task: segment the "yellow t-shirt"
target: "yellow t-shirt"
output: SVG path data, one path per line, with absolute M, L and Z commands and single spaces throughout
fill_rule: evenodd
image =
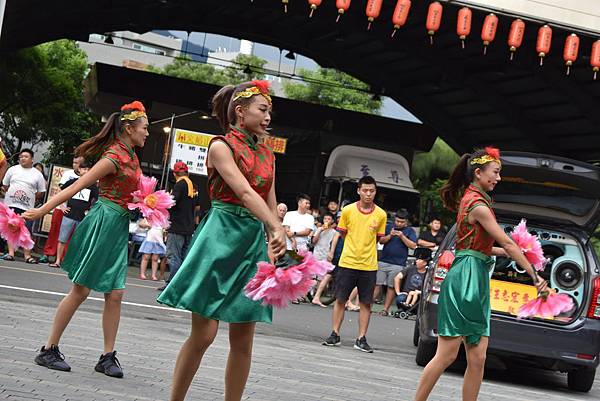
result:
M 366 214 L 359 209 L 359 203 L 357 202 L 343 208 L 337 229 L 341 232 L 345 232 L 344 246 L 339 262 L 339 266 L 353 269 L 369 271 L 377 270 L 378 266 L 377 255 L 377 239 L 385 234 L 385 230 L 387 218 L 386 212 L 376 205 L 372 212 Z

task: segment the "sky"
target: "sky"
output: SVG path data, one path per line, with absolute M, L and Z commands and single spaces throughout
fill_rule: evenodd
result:
M 200 49 L 203 47 L 212 52 L 220 51 L 225 52 L 237 52 L 240 48 L 240 39 L 215 34 L 196 32 L 189 33 L 189 40 L 187 32 L 183 31 L 160 31 L 157 33 L 166 34 L 167 32 L 173 36 L 189 41 L 188 49 Z M 420 122 L 417 118 L 392 99 L 388 97 L 382 97 L 383 101 L 381 112 L 382 116 L 414 122 Z M 280 52 L 278 48 L 268 45 L 254 42 L 253 54 L 266 60 L 275 62 L 279 62 Z M 318 64 L 313 60 L 300 54 L 296 53 L 296 68 L 314 69 L 318 68 Z M 294 61 L 281 56 L 281 63 L 293 67 Z M 283 55 L 287 54 L 287 49 L 283 49 Z M 185 50 L 185 42 L 183 46 Z

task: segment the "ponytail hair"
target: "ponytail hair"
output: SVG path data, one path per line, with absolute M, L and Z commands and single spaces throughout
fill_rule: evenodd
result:
M 121 111 L 113 113 L 109 116 L 104 126 L 98 133 L 81 144 L 75 150 L 75 156 L 83 158 L 90 161 L 96 161 L 108 147 L 110 147 L 122 133 L 125 126 L 129 124 L 134 124 L 139 121 L 142 117 L 147 118 L 143 104 L 137 100 L 131 103 L 122 106 Z
M 500 154 L 497 148 L 486 147 L 485 149 L 476 149 L 472 154 L 463 154 L 455 167 L 448 180 L 442 187 L 439 193 L 444 207 L 452 211 L 456 211 L 463 193 L 466 188 L 474 179 L 474 173 L 477 168 L 484 169 L 491 161 L 499 161 Z M 476 161 L 472 163 L 475 159 L 480 158 L 487 155 L 492 157 L 486 158 L 487 162 L 483 163 Z
M 236 86 L 232 85 L 227 85 L 221 88 L 213 97 L 211 102 L 212 106 L 212 116 L 216 118 L 219 124 L 224 131 L 228 131 L 230 125 L 236 125 L 237 119 L 235 108 L 239 105 L 244 107 L 248 106 L 254 101 L 255 95 L 263 95 L 271 102 L 269 91 L 269 85 L 268 81 L 253 80 L 255 81 L 244 82 Z M 247 91 L 252 93 L 234 100 L 233 95 L 244 91 L 249 88 L 253 88 L 257 92 Z

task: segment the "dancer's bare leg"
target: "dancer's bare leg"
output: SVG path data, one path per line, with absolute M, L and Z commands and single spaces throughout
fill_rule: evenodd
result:
M 229 334 L 230 350 L 227 362 L 225 381 L 225 401 L 237 401 L 241 400 L 250 370 L 255 327 L 255 323 L 231 323 L 229 326 Z
M 171 393 L 171 401 L 183 401 L 190 385 L 200 365 L 203 355 L 212 343 L 217 333 L 219 322 L 215 320 L 208 319 L 194 313 L 192 313 L 191 324 L 192 326 L 190 335 L 183 345 L 178 355 L 174 371 L 172 388 Z
M 457 356 L 462 339 L 462 337 L 440 337 L 438 339 L 437 351 L 434 357 L 427 365 L 424 369 L 419 382 L 414 400 L 417 401 L 425 401 L 434 387 L 442 373 L 453 363 Z
M 463 391 L 463 401 L 473 401 L 477 400 L 480 387 L 483 379 L 486 356 L 489 337 L 482 337 L 480 341 L 477 345 L 471 344 L 465 344 L 467 363 L 467 368 L 464 376 Z
M 61 337 L 65 329 L 68 325 L 71 319 L 78 308 L 86 299 L 90 292 L 89 288 L 74 283 L 68 295 L 62 299 L 57 308 L 52 326 L 50 335 L 47 341 L 45 349 L 49 349 L 53 345 L 58 345 Z
M 114 347 L 120 321 L 121 304 L 124 292 L 124 290 L 114 290 L 109 293 L 104 293 L 105 301 L 102 321 L 104 337 L 104 354 L 114 351 Z

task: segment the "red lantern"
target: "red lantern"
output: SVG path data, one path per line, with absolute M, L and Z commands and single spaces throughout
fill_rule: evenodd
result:
M 381 11 L 383 0 L 368 0 L 367 3 L 366 10 L 366 14 L 368 18 L 368 25 L 367 30 L 370 30 L 371 26 L 371 25 L 375 19 L 379 17 Z
M 510 47 L 509 49 L 511 53 L 510 60 L 513 60 L 515 51 L 521 46 L 523 39 L 525 28 L 525 23 L 520 19 L 515 19 L 511 25 L 508 39 L 508 43 Z
M 398 0 L 395 9 L 393 13 L 392 20 L 394 28 L 393 33 L 392 31 L 391 37 L 394 37 L 396 31 L 406 23 L 410 9 L 411 5 L 411 0 Z
M 290 0 L 281 0 L 281 1 L 284 6 L 284 11 L 286 14 L 288 10 L 287 8 L 289 1 Z
M 592 48 L 590 59 L 590 64 L 592 67 L 594 74 L 594 79 L 595 81 L 597 77 L 597 73 L 600 69 L 600 40 L 598 40 L 593 43 Z
M 551 47 L 552 35 L 552 30 L 547 24 L 539 28 L 536 46 L 536 50 L 540 59 L 540 66 L 543 65 L 543 61 L 546 56 L 549 52 Z
M 322 1 L 323 0 L 308 0 L 308 2 L 310 6 L 311 12 L 310 10 L 309 18 L 312 18 L 313 14 L 313 13 L 317 8 L 317 7 L 321 5 Z
M 493 41 L 494 41 L 498 25 L 498 17 L 492 13 L 487 15 L 484 21 L 481 34 L 481 38 L 484 46 L 483 53 L 485 55 L 487 51 L 487 46 Z
M 336 7 L 338 10 L 338 15 L 336 20 L 336 24 L 338 22 L 342 14 L 343 15 L 349 9 L 351 2 L 351 0 L 336 0 Z
M 435 2 L 431 3 L 429 7 L 426 22 L 426 28 L 428 33 L 430 37 L 430 42 L 433 46 L 433 37 L 436 31 L 439 30 L 441 23 L 443 8 L 439 2 L 435 1 Z
M 471 29 L 472 13 L 470 9 L 466 7 L 464 7 L 459 10 L 458 14 L 457 23 L 457 33 L 461 41 L 461 46 L 464 50 L 465 46 L 465 38 L 470 35 Z
M 570 68 L 577 59 L 580 41 L 579 37 L 573 33 L 566 38 L 564 47 L 563 56 L 565 63 L 567 67 L 566 75 L 570 75 Z

